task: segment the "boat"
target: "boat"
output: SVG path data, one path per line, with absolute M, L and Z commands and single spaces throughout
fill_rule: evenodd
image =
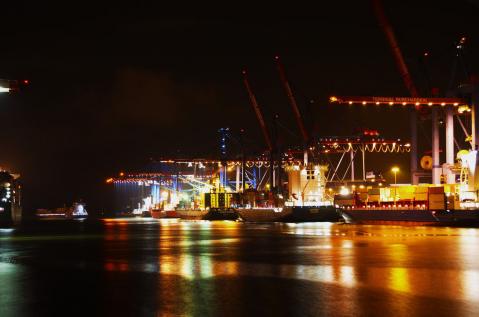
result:
M 167 218 L 178 218 L 184 220 L 234 220 L 238 219 L 238 214 L 235 209 L 229 208 L 225 209 L 213 208 L 208 209 L 178 209 L 170 211 L 166 211 L 154 210 L 151 213 L 153 218 L 160 219 Z
M 11 173 L 7 171 L 3 170 L 0 173 L 0 228 L 9 228 L 18 225 L 22 222 L 21 193 L 21 187 L 18 181 L 20 175 Z
M 351 194 L 341 194 L 335 195 L 335 204 L 339 208 L 346 223 L 367 224 L 417 225 L 434 226 L 479 226 L 479 207 L 473 200 L 464 199 L 468 191 L 459 191 L 460 184 L 432 185 L 428 184 L 418 185 L 405 184 L 381 188 L 372 188 L 356 191 Z
M 237 208 L 237 212 L 242 220 L 248 222 L 342 222 L 343 219 L 339 211 L 325 192 L 325 185 L 326 181 L 325 172 L 327 169 L 327 165 L 311 164 L 302 164 L 285 167 L 285 169 L 288 174 L 288 189 L 289 197 L 284 201 L 283 196 L 279 194 L 276 195 L 271 192 L 265 193 L 247 192 L 242 196 L 246 206 Z
M 298 206 L 294 207 L 270 208 L 241 208 L 237 209 L 240 217 L 243 221 L 250 222 L 289 222 L 293 223 L 306 222 L 339 222 L 343 219 L 339 210 L 339 209 L 332 206 L 316 206 L 302 207 Z
M 432 210 L 410 209 L 371 209 L 367 210 L 361 209 L 348 209 L 341 211 L 342 215 L 347 223 L 366 224 L 393 225 L 406 225 L 415 226 L 419 225 L 426 226 L 442 226 L 479 227 L 479 210 L 475 209 L 471 210 Z
M 205 209 L 177 209 L 175 210 L 177 217 L 183 220 L 201 220 L 205 217 L 209 210 Z
M 151 213 L 152 218 L 159 219 L 172 219 L 179 218 L 179 217 L 178 213 L 174 210 L 170 210 L 166 211 L 161 209 L 153 209 L 152 208 Z
M 239 214 L 238 213 L 235 209 L 231 208 L 210 208 L 207 213 L 203 216 L 202 220 L 231 220 L 233 221 L 238 219 L 239 218 Z
M 52 210 L 46 209 L 37 209 L 36 214 L 36 218 L 39 220 L 69 220 L 73 219 L 82 220 L 86 219 L 88 217 L 88 213 L 85 208 L 85 204 L 81 202 L 76 202 L 70 207 L 66 207 L 66 206 L 58 208 Z

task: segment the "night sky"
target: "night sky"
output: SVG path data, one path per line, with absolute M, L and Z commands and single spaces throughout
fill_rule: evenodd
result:
M 274 7 L 243 3 L 223 8 L 203 5 L 194 7 L 166 6 L 162 3 L 125 6 L 81 3 L 76 7 L 71 4 L 26 3 L 10 1 L 2 4 L 0 15 L 0 78 L 30 79 L 30 88 L 20 93 L 0 96 L 2 128 L 0 132 L 0 166 L 23 175 L 25 210 L 58 207 L 81 198 L 94 210 L 111 208 L 109 191 L 104 179 L 121 171 L 137 170 L 147 166 L 150 159 L 168 156 L 207 156 L 217 152 L 218 128 L 229 127 L 234 131 L 244 128 L 253 153 L 262 147 L 263 139 L 242 82 L 241 69 L 247 67 L 253 88 L 267 118 L 278 112 L 282 127 L 282 139 L 285 144 L 300 144 L 299 134 L 273 62 L 273 55 L 280 54 L 298 101 L 308 122 L 318 135 L 349 135 L 358 127 L 375 128 L 388 137 L 409 138 L 407 112 L 396 110 L 328 105 L 328 95 L 407 95 L 384 36 L 378 25 L 369 1 L 338 1 L 331 3 L 318 1 L 314 8 L 292 2 Z M 433 85 L 445 94 L 451 74 L 455 42 L 462 36 L 468 36 L 467 53 L 469 72 L 479 71 L 479 5 L 474 1 L 384 1 L 384 5 L 416 84 L 425 93 L 425 78 L 419 58 L 426 49 L 430 54 L 429 70 Z M 408 155 L 387 156 L 371 158 L 371 163 L 386 170 L 396 163 L 403 167 L 404 173 L 398 176 L 398 181 L 407 181 Z M 425 145 L 430 135 L 429 128 L 418 131 Z

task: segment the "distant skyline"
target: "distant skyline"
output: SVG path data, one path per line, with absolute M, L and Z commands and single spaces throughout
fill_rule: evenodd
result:
M 299 133 L 277 75 L 273 59 L 274 54 L 281 55 L 287 73 L 305 117 L 318 135 L 349 135 L 358 127 L 377 129 L 386 136 L 409 139 L 407 114 L 401 110 L 352 108 L 330 105 L 327 98 L 331 95 L 388 95 L 408 96 L 384 37 L 378 26 L 369 1 L 351 3 L 319 3 L 314 7 L 304 7 L 294 3 L 272 10 L 268 6 L 250 7 L 246 4 L 227 13 L 192 7 L 186 12 L 172 6 L 166 7 L 159 3 L 124 6 L 101 4 L 73 7 L 43 3 L 5 3 L 0 12 L 1 29 L 0 78 L 30 79 L 30 90 L 18 94 L 0 95 L 0 110 L 3 126 L 0 133 L 0 165 L 23 175 L 25 209 L 60 206 L 80 198 L 94 209 L 110 209 L 104 179 L 121 171 L 140 169 L 152 158 L 171 155 L 200 156 L 217 152 L 219 127 L 229 127 L 234 131 L 244 128 L 252 146 L 250 151 L 259 151 L 264 141 L 242 83 L 241 69 L 248 68 L 252 86 L 267 118 L 278 113 L 284 129 L 280 133 L 285 144 L 299 143 Z M 425 50 L 429 51 L 431 84 L 444 94 L 450 78 L 454 52 L 453 44 L 462 36 L 467 36 L 468 67 L 472 73 L 478 73 L 479 40 L 478 1 L 384 1 L 385 10 L 392 24 L 414 79 L 424 94 L 425 80 L 419 59 Z M 407 171 L 408 155 L 371 156 L 370 164 L 385 171 L 397 164 Z M 419 131 L 424 151 L 430 133 L 427 124 Z M 407 181 L 407 175 L 398 175 L 398 182 Z

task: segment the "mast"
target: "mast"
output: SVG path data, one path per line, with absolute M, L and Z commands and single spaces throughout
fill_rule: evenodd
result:
M 272 151 L 273 147 L 270 135 L 265 123 L 263 115 L 259 106 L 257 102 L 257 100 L 250 86 L 246 70 L 242 70 L 244 84 L 248 93 L 250 99 L 251 105 L 252 105 L 259 123 L 262 130 L 265 142 L 270 152 Z
M 274 157 L 274 148 L 270 134 L 266 126 L 263 115 L 259 106 L 256 98 L 253 92 L 250 84 L 248 78 L 246 70 L 243 70 L 242 75 L 243 73 L 243 80 L 249 96 L 251 104 L 255 112 L 259 123 L 262 130 L 266 145 L 267 145 L 269 152 L 270 169 L 269 182 L 270 189 L 273 189 L 274 186 L 273 181 Z
M 419 95 L 416 86 L 415 86 L 403 57 L 402 53 L 395 36 L 391 25 L 384 12 L 381 0 L 372 0 L 375 13 L 381 27 L 387 39 L 389 45 L 391 49 L 398 69 L 404 83 L 409 92 L 412 97 L 418 97 Z M 411 109 L 410 114 L 411 144 L 410 160 L 411 180 L 413 184 L 417 184 L 418 180 L 415 174 L 417 171 L 417 113 L 415 109 Z M 433 129 L 437 128 L 437 123 L 433 123 Z M 439 165 L 439 161 L 433 163 L 433 165 Z
M 310 138 L 309 134 L 306 128 L 298 106 L 290 85 L 287 79 L 284 68 L 280 60 L 279 56 L 275 56 L 275 59 L 280 77 L 282 83 L 288 98 L 290 105 L 292 108 L 295 115 L 295 118 L 301 133 L 303 141 L 307 144 Z
M 287 79 L 284 67 L 281 62 L 279 56 L 275 56 L 275 59 L 280 78 L 284 88 L 290 104 L 293 110 L 297 124 L 300 130 L 303 141 L 304 153 L 304 161 L 305 167 L 308 163 L 308 148 L 310 140 L 310 136 L 306 128 L 298 106 L 292 90 L 288 80 Z

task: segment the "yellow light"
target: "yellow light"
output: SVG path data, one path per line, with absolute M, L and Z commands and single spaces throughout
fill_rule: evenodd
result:
M 389 105 L 393 105 L 394 103 L 393 102 L 389 102 Z
M 430 102 L 429 101 L 428 106 L 432 106 L 432 102 Z
M 400 169 L 399 168 L 395 166 L 396 167 L 392 167 L 391 171 L 394 173 L 396 173 L 400 171 Z
M 113 178 L 108 178 L 106 181 L 106 183 L 112 183 L 113 182 Z
M 351 101 L 349 101 L 349 104 L 352 105 L 354 103 Z
M 366 102 L 364 101 L 361 103 L 364 105 L 366 105 Z
M 403 102 L 402 105 L 405 106 L 406 104 L 406 102 Z
M 360 185 L 359 188 L 364 189 L 364 185 Z
M 337 102 L 338 101 L 337 97 L 333 96 L 331 97 L 330 98 L 330 102 Z
M 125 175 L 124 172 L 120 172 L 119 175 L 122 177 Z
M 340 195 L 347 196 L 345 195 L 349 195 L 349 189 L 345 187 L 342 187 L 340 191 Z
M 453 105 L 456 106 L 458 106 L 458 103 L 454 103 Z
M 380 105 L 380 103 L 378 102 L 376 102 L 376 105 Z
M 444 101 L 442 104 L 441 102 L 441 106 L 445 106 L 445 105 Z
M 415 105 L 418 106 L 421 104 L 418 102 L 417 101 Z

